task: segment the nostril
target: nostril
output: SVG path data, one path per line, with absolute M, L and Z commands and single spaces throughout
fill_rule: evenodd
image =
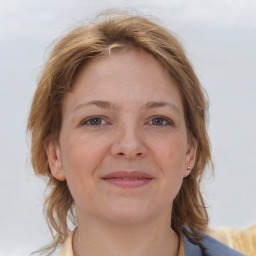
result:
M 141 158 L 145 156 L 147 151 L 146 147 L 142 143 L 138 144 L 134 145 L 136 144 L 120 143 L 113 143 L 112 147 L 111 148 L 111 154 L 116 157 L 122 158 L 126 158 L 128 159 L 133 158 L 137 158 L 135 159 Z
M 116 154 L 119 156 L 122 156 L 131 157 L 131 155 L 123 153 L 124 152 L 120 152 Z M 135 157 L 139 157 L 143 155 L 143 153 L 141 152 L 137 153 L 133 156 Z

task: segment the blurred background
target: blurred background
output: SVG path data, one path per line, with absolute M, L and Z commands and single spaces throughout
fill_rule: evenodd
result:
M 65 0 L 0 0 L 0 143 L 0 256 L 26 256 L 51 240 L 42 212 L 44 183 L 34 176 L 29 159 L 29 137 L 26 133 L 26 123 L 29 109 L 36 86 L 38 74 L 49 53 L 53 41 L 83 21 L 92 19 L 100 11 L 107 8 L 117 8 L 154 18 L 174 32 L 183 44 L 210 99 L 210 119 L 209 130 L 216 173 L 214 177 L 205 182 L 204 186 L 210 218 L 210 227 L 228 225 L 242 229 L 256 223 L 256 172 L 255 168 L 256 150 L 256 78 L 256 0 L 128 0 Z

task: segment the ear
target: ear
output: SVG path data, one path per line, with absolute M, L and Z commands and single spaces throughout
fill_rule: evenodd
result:
M 56 179 L 60 181 L 64 181 L 66 179 L 64 174 L 62 161 L 60 148 L 58 142 L 56 141 L 48 140 L 50 141 L 46 141 L 44 146 L 47 154 L 49 166 L 52 174 Z
M 195 164 L 197 151 L 197 141 L 193 138 L 188 142 L 188 146 L 186 154 L 186 159 L 185 166 L 184 177 L 187 177 L 191 172 Z M 189 167 L 191 168 L 188 168 Z

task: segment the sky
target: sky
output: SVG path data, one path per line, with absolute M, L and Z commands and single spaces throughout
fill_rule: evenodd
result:
M 256 61 L 256 0 L 248 0 L 137 0 L 124 1 L 118 0 L 72 0 L 43 0 L 0 0 L 0 115 L 1 119 L 0 132 L 0 204 L 0 256 L 25 256 L 51 240 L 43 218 L 42 209 L 44 182 L 35 177 L 29 161 L 29 150 L 30 138 L 26 131 L 26 125 L 29 109 L 40 70 L 48 55 L 54 40 L 85 20 L 91 19 L 100 11 L 106 8 L 119 8 L 149 17 L 153 17 L 175 34 L 183 44 L 201 82 L 207 91 L 210 99 L 210 111 L 209 134 L 211 139 L 213 158 L 215 165 L 215 175 L 203 184 L 210 217 L 210 227 L 227 225 L 239 228 L 245 228 L 256 223 L 256 206 L 255 202 L 256 184 L 255 160 L 256 156 L 256 85 L 255 81 Z

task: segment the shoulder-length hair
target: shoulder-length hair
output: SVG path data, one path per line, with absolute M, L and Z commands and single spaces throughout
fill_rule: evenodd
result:
M 211 159 L 210 144 L 206 128 L 207 120 L 208 102 L 203 89 L 181 45 L 173 34 L 163 27 L 145 17 L 123 13 L 115 12 L 103 15 L 90 24 L 79 26 L 60 39 L 51 52 L 49 58 L 45 64 L 34 96 L 28 121 L 27 129 L 31 132 L 31 158 L 33 169 L 37 175 L 46 177 L 48 181 L 47 186 L 49 192 L 44 203 L 44 207 L 49 227 L 53 236 L 53 242 L 42 250 L 51 253 L 59 244 L 63 243 L 69 232 L 68 224 L 68 216 L 75 222 L 74 201 L 67 185 L 66 181 L 59 181 L 52 176 L 48 162 L 45 146 L 46 140 L 58 140 L 62 122 L 62 105 L 64 95 L 71 90 L 79 71 L 93 59 L 99 56 L 104 56 L 112 52 L 127 51 L 134 48 L 143 49 L 157 59 L 176 81 L 183 102 L 187 131 L 190 138 L 196 140 L 198 145 L 195 165 L 190 175 L 184 178 L 181 188 L 173 203 L 173 207 L 171 219 L 171 227 L 178 232 L 182 230 L 194 243 L 200 243 L 202 231 L 206 229 L 208 222 L 208 217 L 205 205 L 200 189 L 203 174 L 207 164 L 212 165 Z

